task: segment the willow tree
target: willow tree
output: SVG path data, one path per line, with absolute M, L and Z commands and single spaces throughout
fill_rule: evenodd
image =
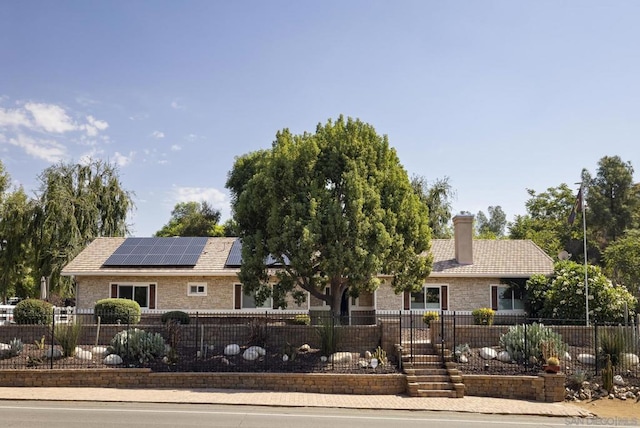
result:
M 430 248 L 430 232 L 426 207 L 412 187 L 394 149 L 390 148 L 387 137 L 377 135 L 373 127 L 358 120 L 340 116 L 337 121 L 318 125 L 315 133 L 293 134 L 287 129 L 278 132 L 271 149 L 250 153 L 238 158 L 228 176 L 227 187 L 231 191 L 234 216 L 242 242 L 242 264 L 239 276 L 246 294 L 254 294 L 259 305 L 271 296 L 276 307 L 286 307 L 286 296 L 290 292 L 298 302 L 304 299 L 303 289 L 329 305 L 334 314 L 339 313 L 344 292 L 354 296 L 363 291 L 373 292 L 381 283 L 380 274 L 386 275 L 395 292 L 420 289 L 431 270 L 431 257 L 423 255 Z M 269 275 L 267 260 L 273 261 L 277 266 L 275 278 Z
M 46 169 L 39 177 L 41 185 L 37 197 L 32 234 L 34 241 L 36 271 L 40 274 L 51 278 L 50 287 L 64 296 L 70 295 L 72 290 L 70 281 L 59 276 L 62 267 L 80 252 L 94 238 L 104 236 L 123 236 L 129 232 L 126 219 L 133 206 L 131 193 L 124 189 L 115 166 L 103 161 L 96 160 L 86 164 L 70 164 L 60 163 Z

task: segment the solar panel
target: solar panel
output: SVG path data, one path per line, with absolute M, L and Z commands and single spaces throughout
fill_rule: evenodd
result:
M 225 267 L 240 267 L 242 264 L 242 243 L 240 239 L 236 239 L 233 243 L 225 264 Z M 270 267 L 283 266 L 276 258 L 270 255 L 265 258 L 265 265 Z M 290 264 L 288 257 L 284 256 L 285 266 Z
M 104 263 L 104 267 L 133 267 L 156 266 L 195 266 L 207 242 L 208 238 L 204 237 L 176 237 L 174 238 L 127 238 L 112 254 Z

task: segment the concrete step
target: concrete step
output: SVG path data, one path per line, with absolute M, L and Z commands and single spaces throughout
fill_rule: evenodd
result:
M 449 382 L 451 381 L 450 377 L 446 374 L 432 374 L 428 375 L 407 375 L 407 381 L 411 383 L 421 383 L 442 382 Z
M 457 394 L 455 390 L 418 390 L 416 397 L 439 398 L 456 398 Z
M 404 371 L 407 376 L 444 376 L 448 375 L 447 370 L 443 368 L 405 368 Z
M 450 382 L 447 381 L 443 382 L 422 382 L 408 383 L 409 389 L 420 390 L 455 390 L 454 385 Z

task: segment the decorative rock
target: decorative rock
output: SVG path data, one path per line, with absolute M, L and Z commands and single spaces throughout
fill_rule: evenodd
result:
M 109 354 L 108 348 L 103 346 L 96 346 L 91 349 L 91 353 L 103 356 L 105 356 Z
M 240 346 L 236 344 L 229 344 L 231 345 L 227 345 L 224 350 L 224 355 L 230 356 L 233 355 L 238 355 L 240 352 Z
M 596 357 L 594 355 L 590 354 L 579 354 L 577 357 L 578 362 L 585 364 L 591 365 L 595 365 L 596 361 Z
M 613 381 L 614 385 L 620 386 L 624 386 L 626 384 L 621 375 L 616 375 L 613 377 Z
M 245 350 L 242 356 L 245 360 L 249 361 L 253 361 L 259 358 L 260 354 L 259 353 L 256 349 L 252 347 Z
M 621 354 L 621 360 L 623 367 L 632 367 L 632 366 L 640 364 L 640 359 L 637 354 L 628 353 L 625 353 Z
M 635 394 L 631 391 L 628 391 L 626 394 L 626 398 L 631 399 L 635 398 Z
M 0 343 L 0 352 L 3 351 L 5 351 L 10 350 L 10 346 L 9 345 L 4 343 Z
M 371 352 L 367 350 L 364 354 L 364 358 L 369 359 L 373 358 L 372 357 L 372 353 Z
M 286 354 L 284 354 L 282 358 L 283 362 L 287 362 L 289 360 L 289 356 Z
M 327 357 L 325 356 L 321 356 L 320 359 L 322 363 L 327 362 Z
M 461 355 L 459 359 L 459 362 L 462 363 L 468 363 L 468 359 L 466 355 Z
M 494 349 L 486 347 L 482 348 L 479 352 L 480 353 L 480 357 L 486 360 L 490 360 L 495 358 L 497 357 L 497 353 Z
M 64 355 L 62 355 L 62 351 L 56 348 L 53 349 L 53 350 L 49 347 L 45 352 L 44 354 L 45 358 L 50 358 L 55 359 L 60 358 Z
M 78 347 L 76 347 L 75 352 L 75 357 L 82 360 L 93 360 L 93 353 L 87 350 L 84 350 Z
M 329 357 L 329 362 L 336 363 L 348 363 L 352 362 L 352 358 L 353 358 L 352 354 L 349 352 L 336 352 Z
M 221 360 L 221 363 L 224 365 L 230 365 L 230 364 L 229 360 L 223 357 Z
M 564 355 L 562 359 L 562 360 L 567 361 L 572 361 L 572 358 L 568 351 L 565 351 Z
M 362 360 L 362 359 L 358 361 L 359 366 L 362 368 L 367 368 L 369 364 L 366 360 Z
M 511 358 L 508 352 L 506 351 L 502 351 L 498 353 L 496 358 L 500 361 L 503 362 L 511 362 Z
M 245 353 L 246 351 L 257 352 L 259 356 L 264 356 L 266 355 L 266 351 L 264 348 L 257 346 L 252 346 L 246 349 Z
M 306 344 L 303 344 L 299 349 L 300 352 L 309 352 L 311 349 L 310 345 Z
M 111 354 L 104 358 L 103 362 L 107 365 L 118 365 L 123 363 L 122 359 L 119 355 L 115 354 Z

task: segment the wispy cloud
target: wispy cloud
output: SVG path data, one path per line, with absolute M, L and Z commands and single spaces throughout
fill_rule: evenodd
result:
M 152 133 L 152 137 L 156 138 L 157 139 L 161 139 L 165 137 L 165 134 L 162 132 L 157 130 Z
M 31 122 L 27 116 L 25 111 L 21 110 L 13 109 L 8 109 L 0 108 L 0 128 L 10 128 L 27 127 L 31 126 Z
M 78 126 L 73 121 L 67 114 L 63 108 L 57 105 L 40 103 L 27 103 L 23 108 L 33 115 L 34 124 L 46 132 L 57 133 L 64 133 L 70 131 L 77 130 Z
M 175 144 L 173 145 L 172 145 L 170 149 L 172 150 L 170 151 L 178 151 L 182 150 L 182 146 Z
M 185 109 L 185 106 L 177 101 L 178 100 L 175 100 L 171 102 L 171 107 L 174 109 L 181 110 Z
M 31 156 L 48 161 L 53 163 L 61 161 L 67 157 L 67 152 L 65 146 L 53 140 L 38 139 L 20 134 L 13 138 L 9 138 L 9 143 L 15 146 L 22 148 L 25 152 Z
M 128 155 L 120 154 L 122 153 L 116 151 L 113 157 L 113 161 L 119 166 L 124 167 L 131 163 L 134 157 L 135 153 L 134 151 L 130 151 Z

